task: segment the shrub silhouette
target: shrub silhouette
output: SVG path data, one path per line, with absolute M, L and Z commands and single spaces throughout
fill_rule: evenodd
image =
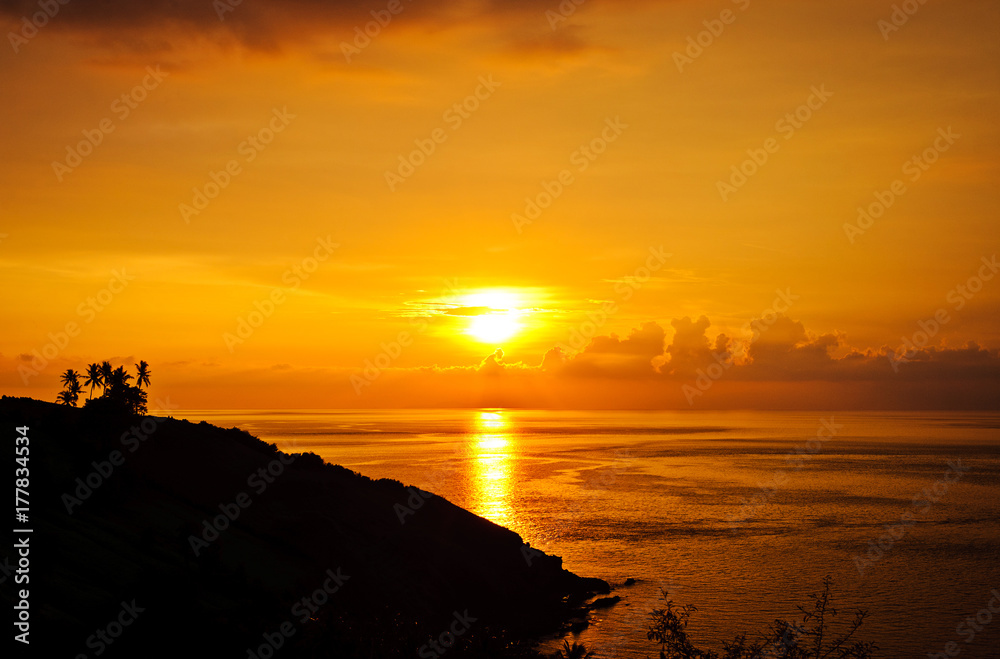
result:
M 596 656 L 594 652 L 588 651 L 585 645 L 574 642 L 571 646 L 568 640 L 564 640 L 562 649 L 557 651 L 551 655 L 551 659 L 590 659 Z
M 853 620 L 837 635 L 832 628 L 832 618 L 837 617 L 837 611 L 831 604 L 832 578 L 828 575 L 823 579 L 823 592 L 810 595 L 814 605 L 811 610 L 797 606 L 802 615 L 801 625 L 777 619 L 756 641 L 747 641 L 747 634 L 736 634 L 732 642 L 723 642 L 723 654 L 695 647 L 686 631 L 691 613 L 698 610 L 693 605 L 677 606 L 669 598 L 667 590 L 660 590 L 667 607 L 652 611 L 650 624 L 647 630 L 647 639 L 660 644 L 660 659 L 763 659 L 773 657 L 788 659 L 871 659 L 878 648 L 874 643 L 854 641 L 854 636 L 868 615 L 867 611 L 856 610 Z

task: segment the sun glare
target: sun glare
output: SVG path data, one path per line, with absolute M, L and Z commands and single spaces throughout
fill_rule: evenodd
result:
M 471 317 L 466 333 L 477 340 L 486 343 L 496 343 L 511 338 L 522 330 L 522 326 L 519 321 L 524 312 L 519 307 L 519 297 L 511 292 L 499 290 L 487 290 L 468 295 L 462 300 L 465 306 L 482 309 L 480 313 Z

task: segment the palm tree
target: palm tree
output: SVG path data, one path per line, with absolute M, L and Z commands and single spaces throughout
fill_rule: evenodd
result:
M 90 398 L 93 399 L 93 391 L 95 386 L 102 386 L 104 383 L 104 377 L 101 365 L 96 363 L 88 364 L 87 371 L 87 377 L 84 383 L 84 386 L 90 386 Z
M 113 370 L 111 377 L 111 386 L 113 390 L 128 387 L 128 381 L 132 379 L 132 376 L 125 371 L 124 366 L 120 366 Z
M 79 380 L 80 374 L 72 369 L 67 369 L 61 376 L 61 381 L 64 386 L 70 387 L 71 383 L 75 382 L 79 385 Z
M 70 384 L 68 390 L 72 398 L 72 405 L 75 407 L 79 399 L 80 394 L 82 393 L 82 389 L 81 385 L 78 380 L 73 380 Z
M 101 365 L 101 369 L 103 385 L 106 392 L 111 385 L 111 381 L 112 375 L 113 370 L 110 361 L 103 361 Z
M 148 387 L 150 383 L 150 373 L 147 362 L 141 360 L 136 366 L 137 370 L 137 386 L 141 389 L 144 384 Z
M 61 381 L 66 388 L 57 397 L 57 402 L 65 405 L 76 406 L 82 389 L 79 380 L 80 374 L 72 369 L 67 369 L 61 376 Z

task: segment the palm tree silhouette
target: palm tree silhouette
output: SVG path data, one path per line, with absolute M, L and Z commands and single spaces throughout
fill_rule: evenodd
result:
M 119 366 L 118 368 L 114 369 L 111 375 L 111 387 L 113 391 L 123 389 L 128 386 L 128 381 L 132 379 L 132 376 L 125 371 L 124 366 Z
M 102 378 L 105 391 L 106 392 L 111 385 L 111 381 L 113 370 L 110 361 L 103 361 L 101 365 Z
M 67 369 L 61 376 L 61 381 L 64 386 L 70 387 L 71 383 L 75 382 L 79 385 L 79 378 L 80 374 L 72 369 Z
M 93 391 L 95 386 L 102 386 L 104 383 L 104 376 L 101 365 L 96 363 L 88 364 L 87 371 L 87 376 L 83 386 L 90 386 L 90 398 L 93 399 Z
M 72 405 L 76 406 L 77 402 L 82 391 L 82 388 L 78 380 L 75 380 L 70 383 L 69 391 L 72 397 Z
M 147 362 L 142 360 L 136 365 L 137 371 L 137 386 L 141 389 L 144 384 L 148 387 L 150 383 L 150 373 Z
M 61 382 L 67 388 L 57 396 L 57 402 L 65 405 L 76 406 L 82 389 L 79 380 L 80 374 L 72 369 L 67 369 L 61 376 Z

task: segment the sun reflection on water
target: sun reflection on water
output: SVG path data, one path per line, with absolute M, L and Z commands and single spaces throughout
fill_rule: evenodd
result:
M 511 521 L 513 514 L 510 504 L 510 488 L 513 451 L 513 438 L 509 431 L 509 424 L 499 412 L 481 412 L 475 419 L 474 434 L 471 439 L 470 451 L 471 473 L 473 486 L 472 499 L 472 512 L 498 524 L 507 526 Z

